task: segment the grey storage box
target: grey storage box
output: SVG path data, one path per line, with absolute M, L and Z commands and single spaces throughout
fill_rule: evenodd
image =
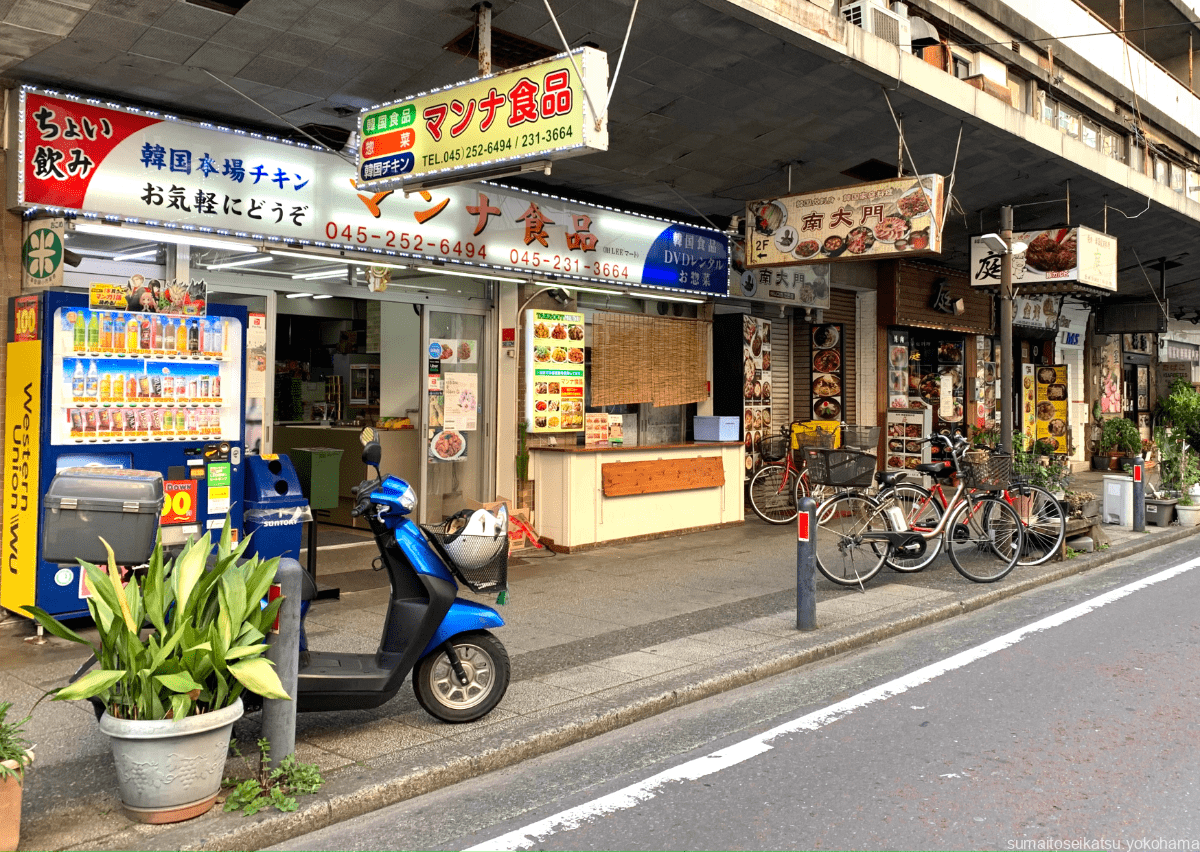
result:
M 694 440 L 699 441 L 728 442 L 741 441 L 741 418 L 736 416 L 694 416 Z
M 75 564 L 80 559 L 97 564 L 106 563 L 108 558 L 101 536 L 112 546 L 117 564 L 135 565 L 147 562 L 153 550 L 163 505 L 163 478 L 161 472 L 110 468 L 83 467 L 63 469 L 54 477 L 44 499 L 42 558 L 52 563 Z

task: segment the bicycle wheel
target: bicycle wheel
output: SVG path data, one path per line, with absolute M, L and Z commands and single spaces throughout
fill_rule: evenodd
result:
M 1014 568 L 1020 556 L 1023 542 L 1023 526 L 1015 509 L 1005 501 L 993 496 L 970 495 L 956 508 L 948 523 L 944 536 L 951 561 L 960 574 L 975 582 L 985 583 L 1000 580 Z
M 779 525 L 785 524 L 796 519 L 798 512 L 795 496 L 796 482 L 796 474 L 782 464 L 769 464 L 760 469 L 751 480 L 749 491 L 750 504 L 754 512 L 766 522 Z
M 1007 501 L 1016 511 L 1024 527 L 1024 541 L 1020 557 L 1017 564 L 1021 566 L 1035 566 L 1050 560 L 1060 549 L 1065 539 L 1067 522 L 1066 515 L 1057 499 L 1045 489 L 1039 486 L 1019 484 L 1009 488 Z
M 910 483 L 900 483 L 880 493 L 879 498 L 882 503 L 888 498 L 904 511 L 909 530 L 928 532 L 935 529 L 944 512 L 942 505 L 926 488 Z M 919 555 L 908 555 L 894 546 L 887 560 L 888 567 L 899 572 L 915 572 L 927 567 L 941 552 L 942 538 L 939 536 L 925 542 L 925 551 Z
M 889 525 L 885 514 L 873 499 L 865 495 L 848 492 L 836 496 L 821 505 L 817 513 L 816 550 L 816 566 L 823 575 L 835 584 L 846 586 L 859 586 L 868 581 L 878 573 L 888 555 L 889 547 L 887 541 L 863 539 L 864 534 L 889 531 Z
M 818 506 L 834 495 L 835 491 L 827 486 L 812 484 L 808 477 L 802 471 L 800 475 L 795 476 L 796 491 L 795 496 L 795 502 L 798 508 L 800 499 L 806 496 L 811 496 L 816 502 Z

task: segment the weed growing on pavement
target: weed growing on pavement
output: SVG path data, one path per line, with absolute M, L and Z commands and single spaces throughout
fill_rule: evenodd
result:
M 1080 552 L 1070 547 L 1065 547 L 1065 558 L 1068 560 L 1073 559 L 1080 554 Z
M 224 781 L 224 786 L 232 788 L 226 796 L 224 807 L 225 812 L 242 810 L 247 817 L 271 805 L 283 813 L 297 810 L 296 794 L 315 794 L 321 787 L 323 780 L 316 764 L 298 762 L 294 754 L 286 756 L 278 768 L 271 770 L 267 768 L 270 760 L 270 742 L 261 737 L 257 742 L 260 753 L 256 777 L 243 780 L 228 777 Z M 230 747 L 233 754 L 249 765 L 249 759 L 242 754 L 236 740 L 231 740 Z

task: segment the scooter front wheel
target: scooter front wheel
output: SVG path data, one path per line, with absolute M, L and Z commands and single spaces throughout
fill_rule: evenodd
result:
M 503 644 L 486 630 L 457 635 L 450 642 L 461 665 L 466 682 L 459 677 L 447 653 L 440 649 L 433 651 L 418 664 L 413 680 L 415 694 L 422 708 L 435 717 L 448 723 L 462 723 L 478 720 L 494 709 L 506 692 L 510 678 L 509 658 Z

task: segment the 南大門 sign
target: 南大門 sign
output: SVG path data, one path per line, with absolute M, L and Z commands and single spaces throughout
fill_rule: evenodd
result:
M 358 187 L 375 191 L 427 179 L 460 177 L 464 183 L 476 173 L 534 161 L 551 160 L 608 149 L 606 117 L 592 115 L 592 104 L 603 104 L 608 77 L 607 54 L 594 48 L 580 48 L 568 54 L 367 109 L 359 116 Z

